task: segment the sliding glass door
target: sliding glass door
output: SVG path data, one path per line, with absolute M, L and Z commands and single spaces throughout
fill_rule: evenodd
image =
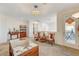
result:
M 75 44 L 75 32 L 76 34 L 75 29 L 75 23 L 74 19 L 70 18 L 69 18 L 65 20 L 65 41 L 69 43 Z

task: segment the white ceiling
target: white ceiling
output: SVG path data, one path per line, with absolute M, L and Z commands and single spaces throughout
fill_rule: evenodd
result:
M 40 18 L 41 16 L 45 16 L 55 13 L 60 12 L 60 11 L 68 9 L 74 7 L 78 6 L 79 4 L 75 3 L 49 3 L 51 4 L 43 3 L 39 4 L 41 3 L 24 3 L 26 4 L 22 3 L 24 4 L 16 3 L 17 4 L 13 3 L 6 3 L 4 4 L 0 4 L 0 14 L 3 14 L 8 16 L 17 17 L 34 17 L 32 15 L 32 11 L 34 7 L 34 5 L 38 5 L 38 9 L 40 10 Z

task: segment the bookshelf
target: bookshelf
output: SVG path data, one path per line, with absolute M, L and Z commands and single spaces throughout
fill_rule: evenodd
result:
M 26 35 L 27 32 L 27 29 L 26 25 L 20 25 L 20 38 L 27 37 L 27 33 Z

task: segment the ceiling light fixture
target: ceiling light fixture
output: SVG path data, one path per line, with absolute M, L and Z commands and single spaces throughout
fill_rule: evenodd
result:
M 34 5 L 34 7 L 32 13 L 33 16 L 39 16 L 40 15 L 40 11 L 38 9 L 38 5 Z
M 77 18 L 79 18 L 79 12 L 78 12 L 74 14 L 73 13 L 72 17 Z

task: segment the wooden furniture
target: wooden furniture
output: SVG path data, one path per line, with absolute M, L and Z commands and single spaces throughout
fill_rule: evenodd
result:
M 10 56 L 38 56 L 39 54 L 39 49 L 38 45 L 32 42 L 29 42 L 27 39 L 23 40 L 18 39 L 14 40 L 10 40 L 9 47 Z
M 35 47 L 34 47 L 31 49 L 27 51 L 26 51 L 19 55 L 20 56 L 39 56 L 39 47 L 37 46 Z M 9 52 L 10 56 L 14 56 L 13 51 L 11 45 L 9 47 Z
M 20 31 L 15 31 L 9 32 L 10 38 L 10 39 L 14 39 L 11 37 L 15 35 L 18 37 L 15 38 L 22 38 L 27 37 L 27 33 L 26 35 L 27 31 L 27 29 L 26 25 L 20 25 L 19 28 Z M 15 29 L 14 28 L 14 30 L 15 30 Z
M 37 46 L 35 47 L 33 47 L 33 48 L 29 50 L 24 52 L 25 53 L 23 53 L 18 56 L 38 56 L 39 54 L 39 47 Z
M 42 32 L 38 32 L 38 33 L 34 35 L 34 37 L 36 41 L 45 42 L 46 41 L 46 37 L 44 33 Z
M 20 32 L 20 38 L 26 37 L 26 32 Z
M 9 41 L 9 55 L 11 56 L 15 55 L 13 53 L 13 51 L 12 47 Z
M 39 41 L 42 42 L 46 42 L 46 37 L 44 32 L 42 32 L 40 33 L 40 37 Z
M 9 32 L 10 36 L 10 39 L 12 39 L 12 36 L 14 35 L 18 36 L 15 38 L 19 38 L 19 32 Z
M 38 33 L 34 34 L 34 38 L 37 42 L 38 40 L 38 34 L 36 34 Z
M 55 42 L 55 33 L 53 32 L 39 32 L 34 35 L 34 39 L 37 41 L 44 42 L 48 42 L 50 44 L 54 44 Z
M 20 25 L 20 38 L 27 37 L 26 31 L 27 33 L 27 29 L 26 25 Z
M 48 36 L 47 42 L 52 45 L 55 44 L 55 33 L 50 33 L 49 38 Z

